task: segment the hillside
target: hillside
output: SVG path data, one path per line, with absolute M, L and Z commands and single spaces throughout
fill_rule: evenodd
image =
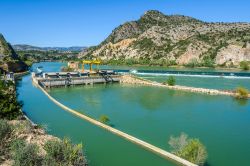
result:
M 18 45 L 13 45 L 14 50 L 19 51 L 75 51 L 77 52 L 82 51 L 86 49 L 86 47 L 75 46 L 69 47 L 39 47 L 30 45 L 22 44 L 16 44 Z
M 250 23 L 210 23 L 201 21 L 190 17 L 178 15 L 165 15 L 158 11 L 151 10 L 146 12 L 139 20 L 135 21 L 127 22 L 114 29 L 110 35 L 99 46 L 91 47 L 79 54 L 79 57 L 84 58 L 90 58 L 94 57 L 111 62 L 124 63 L 152 64 L 165 65 L 175 65 L 200 66 L 208 66 L 210 67 L 215 65 L 224 66 L 238 66 L 241 61 L 250 61 Z
M 7 42 L 2 34 L 0 34 L 0 67 L 8 71 L 17 72 L 21 72 L 27 70 L 27 65 L 23 62 L 20 59 L 18 55 L 9 43 L 7 43 Z

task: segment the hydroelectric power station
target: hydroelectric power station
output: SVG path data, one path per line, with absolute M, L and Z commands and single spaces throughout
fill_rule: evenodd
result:
M 32 75 L 32 79 L 35 83 L 40 85 L 41 87 L 46 88 L 65 86 L 84 85 L 102 83 L 109 83 L 120 82 L 120 75 L 112 70 L 100 70 L 98 69 L 94 70 L 92 69 L 92 65 L 99 65 L 100 61 L 95 60 L 91 61 L 89 60 L 87 61 L 82 61 L 82 67 L 83 68 L 79 69 L 79 62 L 69 62 L 68 65 L 68 69 L 72 70 L 73 71 L 53 72 L 44 72 L 39 68 L 37 69 L 37 73 L 33 72 Z M 89 65 L 89 70 L 85 70 L 84 67 L 85 64 Z

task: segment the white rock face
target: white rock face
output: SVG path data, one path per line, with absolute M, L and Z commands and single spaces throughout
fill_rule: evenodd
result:
M 228 47 L 224 48 L 219 51 L 217 56 L 216 57 L 216 64 L 221 64 L 219 65 L 231 63 L 235 65 L 237 65 L 242 61 L 250 61 L 250 48 L 248 43 L 246 48 L 242 48 L 242 46 L 234 45 L 229 45 Z

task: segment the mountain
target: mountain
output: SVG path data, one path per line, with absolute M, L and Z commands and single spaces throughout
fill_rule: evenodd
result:
M 159 11 L 151 10 L 145 13 L 139 20 L 127 22 L 115 28 L 109 36 L 98 46 L 88 48 L 79 54 L 79 57 L 87 58 L 91 58 L 95 57 L 103 60 L 114 61 L 112 60 L 127 61 L 133 61 L 134 63 L 147 64 L 175 65 L 206 66 L 212 66 L 216 65 L 225 66 L 237 66 L 242 61 L 250 61 L 250 23 L 212 23 L 206 22 L 190 17 L 179 15 L 165 15 Z
M 0 34 L 0 67 L 8 71 L 17 72 L 21 72 L 27 70 L 27 65 L 23 62 L 20 59 L 18 55 L 9 43 L 7 43 L 7 42 L 2 34 Z
M 22 44 L 16 44 L 18 45 L 13 45 L 13 48 L 17 51 L 28 51 L 32 50 L 41 51 L 66 51 L 64 52 L 69 51 L 75 51 L 77 52 L 85 50 L 87 47 L 76 46 L 68 47 L 39 47 L 30 45 Z

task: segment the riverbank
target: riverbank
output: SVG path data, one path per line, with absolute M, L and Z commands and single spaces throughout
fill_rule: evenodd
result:
M 133 75 L 130 75 L 126 74 L 121 77 L 121 81 L 120 82 L 124 84 L 129 84 L 142 85 L 151 86 L 164 87 L 170 89 L 184 91 L 195 93 L 200 93 L 212 95 L 225 95 L 230 96 L 237 97 L 238 94 L 236 92 L 232 91 L 226 91 L 213 89 L 199 88 L 176 85 L 174 86 L 165 85 L 161 83 L 156 82 L 141 78 L 137 77 Z M 250 94 L 248 94 L 249 99 L 250 98 Z
M 49 160 L 59 165 L 61 165 L 60 163 L 67 165 L 75 165 L 76 161 L 80 165 L 84 166 L 88 164 L 82 152 L 82 144 L 76 145 L 70 143 L 72 142 L 68 139 L 64 139 L 62 140 L 58 138 L 48 134 L 43 126 L 37 125 L 35 124 L 23 114 L 22 109 L 22 104 L 17 101 L 16 93 L 16 85 L 12 81 L 0 80 L 0 123 L 0 165 L 8 166 L 13 165 L 18 165 L 22 166 L 29 165 L 42 165 L 46 166 L 51 164 L 46 160 Z M 17 76 L 25 75 L 28 73 L 26 72 L 20 74 Z M 62 152 L 56 152 L 55 149 L 57 149 Z

